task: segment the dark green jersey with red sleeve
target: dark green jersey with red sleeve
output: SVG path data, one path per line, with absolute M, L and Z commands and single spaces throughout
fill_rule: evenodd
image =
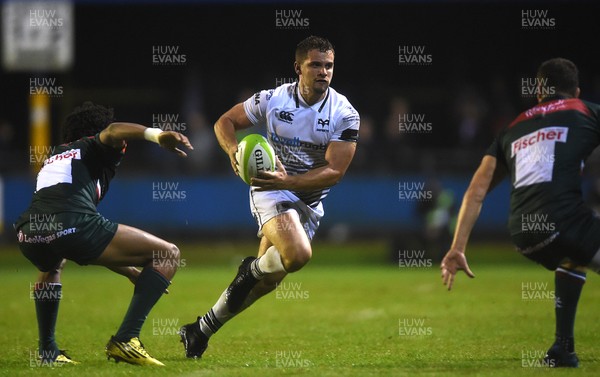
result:
M 581 187 L 582 181 L 581 173 L 585 160 L 600 143 L 600 106 L 580 99 L 554 97 L 537 105 L 522 113 L 509 125 L 501 131 L 486 153 L 497 158 L 498 164 L 504 165 L 509 173 L 511 184 L 509 228 L 512 235 L 529 232 L 539 234 L 544 232 L 534 232 L 532 228 L 542 223 L 553 225 L 545 230 L 556 231 L 592 212 L 584 204 Z M 541 239 L 543 235 L 534 238 Z
M 41 213 L 46 214 L 64 212 L 71 212 L 97 214 L 96 207 L 108 191 L 109 185 L 124 154 L 126 145 L 121 149 L 116 149 L 101 143 L 98 135 L 82 138 L 73 142 L 55 147 L 51 156 L 46 159 L 36 179 L 36 187 L 30 207 L 18 220 L 14 226 L 18 227 L 29 220 L 29 213 Z

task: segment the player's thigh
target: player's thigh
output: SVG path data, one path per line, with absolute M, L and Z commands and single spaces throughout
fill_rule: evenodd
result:
M 20 249 L 23 255 L 34 265 L 35 265 L 40 272 L 39 278 L 47 276 L 60 269 L 63 262 L 63 257 L 53 252 L 45 245 L 34 245 L 20 244 Z
M 145 266 L 158 258 L 179 258 L 179 253 L 177 247 L 171 243 L 161 239 L 149 233 L 139 229 L 125 225 L 119 224 L 114 237 L 99 257 L 90 263 L 98 265 L 129 266 Z
M 310 258 L 312 252 L 309 238 L 307 236 L 298 214 L 294 209 L 280 214 L 274 217 L 264 224 L 262 228 L 263 233 L 270 243 L 276 247 L 283 258 L 290 258 L 296 256 L 302 257 L 302 256 Z

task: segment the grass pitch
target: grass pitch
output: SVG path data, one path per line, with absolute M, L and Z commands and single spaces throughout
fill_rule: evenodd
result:
M 81 365 L 50 368 L 36 364 L 37 334 L 34 305 L 29 292 L 36 275 L 35 269 L 11 246 L 0 249 L 0 274 L 3 288 L 0 315 L 1 374 L 9 376 L 125 376 L 133 375 L 180 376 L 275 376 L 290 375 L 313 376 L 445 376 L 600 375 L 597 335 L 600 331 L 598 276 L 590 274 L 581 298 L 576 329 L 576 347 L 582 364 L 578 370 L 553 370 L 539 367 L 539 360 L 554 338 L 553 274 L 519 257 L 508 245 L 477 245 L 469 250 L 470 265 L 477 277 L 458 276 L 453 292 L 447 292 L 441 283 L 438 266 L 411 268 L 386 263 L 386 244 L 361 242 L 350 245 L 314 244 L 314 259 L 305 269 L 288 277 L 283 285 L 225 326 L 212 339 L 202 360 L 186 360 L 176 331 L 180 326 L 193 320 L 209 308 L 234 276 L 241 257 L 255 253 L 255 243 L 234 244 L 222 243 L 180 245 L 184 263 L 175 278 L 169 294 L 164 296 L 150 314 L 140 336 L 150 353 L 166 364 L 165 368 L 138 367 L 106 360 L 103 347 L 119 325 L 134 288 L 126 279 L 100 267 L 81 267 L 69 262 L 63 276 L 63 294 L 57 328 L 58 343 Z

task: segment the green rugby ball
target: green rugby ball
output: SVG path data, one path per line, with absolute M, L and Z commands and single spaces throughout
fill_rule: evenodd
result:
M 276 160 L 275 151 L 266 138 L 259 134 L 250 134 L 245 137 L 239 142 L 236 157 L 238 164 L 239 177 L 246 183 L 250 185 L 250 179 L 257 176 L 259 172 L 266 171 L 275 171 L 276 167 Z

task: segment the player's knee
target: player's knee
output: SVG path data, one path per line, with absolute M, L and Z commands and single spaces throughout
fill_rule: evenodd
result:
M 158 252 L 153 252 L 153 259 L 159 261 L 159 265 L 170 266 L 176 266 L 180 260 L 180 252 L 178 248 L 175 244 L 168 244 L 164 251 Z
M 40 272 L 38 277 L 38 281 L 41 282 L 60 282 L 61 274 L 64 267 L 66 263 L 66 259 L 63 259 L 57 266 L 45 272 Z
M 59 282 L 60 280 L 60 269 L 55 269 L 45 272 L 41 272 L 38 276 L 38 282 L 43 283 L 52 283 Z
M 285 253 L 285 256 L 282 256 L 282 262 L 286 271 L 289 272 L 294 272 L 299 270 L 305 265 L 309 262 L 312 256 L 312 251 L 310 246 L 295 246 L 292 252 Z
M 172 261 L 179 262 L 180 260 L 180 251 L 178 247 L 174 244 L 170 244 L 169 251 L 169 257 L 168 259 Z

